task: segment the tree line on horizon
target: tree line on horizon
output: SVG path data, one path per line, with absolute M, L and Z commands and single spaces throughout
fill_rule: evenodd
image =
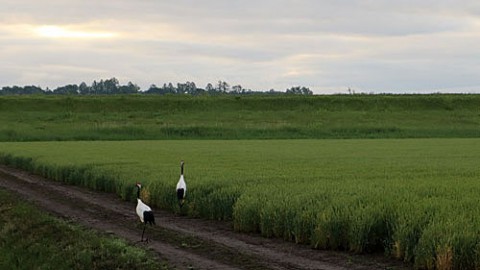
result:
M 99 95 L 122 94 L 149 94 L 164 95 L 168 94 L 175 95 L 181 94 L 196 95 L 220 95 L 225 94 L 240 95 L 263 94 L 276 94 L 313 95 L 313 93 L 308 87 L 298 86 L 294 86 L 285 90 L 284 92 L 271 89 L 267 91 L 254 91 L 250 89 L 246 89 L 239 85 L 230 86 L 227 82 L 219 80 L 216 84 L 209 83 L 203 88 L 197 87 L 194 82 L 176 83 L 176 86 L 172 83 L 166 83 L 159 87 L 153 84 L 147 89 L 142 91 L 139 86 L 129 81 L 126 85 L 121 85 L 116 77 L 109 79 L 97 81 L 95 79 L 92 84 L 88 85 L 84 82 L 78 84 L 70 84 L 58 87 L 52 90 L 48 88 L 44 89 L 37 86 L 5 86 L 0 89 L 0 95 L 16 95 L 37 94 L 60 95 Z

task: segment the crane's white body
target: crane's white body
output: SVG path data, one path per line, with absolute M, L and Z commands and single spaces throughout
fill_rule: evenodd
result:
M 144 222 L 144 212 L 148 211 L 152 211 L 150 207 L 141 201 L 141 199 L 137 198 L 137 201 L 136 212 L 140 219 L 143 224 Z
M 176 188 L 177 192 L 179 189 L 183 189 L 184 190 L 183 195 L 184 199 L 185 197 L 187 188 L 186 185 L 183 174 L 182 175 L 181 174 L 178 182 Z

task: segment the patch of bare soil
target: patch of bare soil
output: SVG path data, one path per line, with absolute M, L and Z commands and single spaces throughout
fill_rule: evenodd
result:
M 400 262 L 389 260 L 380 255 L 355 255 L 339 252 L 314 250 L 308 247 L 285 242 L 278 239 L 267 239 L 257 235 L 243 234 L 234 232 L 230 223 L 197 219 L 176 215 L 166 211 L 154 209 L 155 217 L 157 225 L 153 227 L 147 226 L 145 234 L 149 239 L 149 243 L 139 242 L 143 227 L 135 213 L 135 204 L 123 201 L 115 195 L 92 191 L 79 187 L 53 181 L 15 169 L 0 165 L 0 187 L 16 193 L 22 198 L 35 203 L 39 207 L 58 216 L 77 222 L 87 227 L 115 235 L 125 239 L 136 245 L 140 245 L 155 252 L 161 258 L 166 260 L 173 266 L 179 269 L 324 269 L 328 270 L 341 269 L 408 269 L 408 267 Z

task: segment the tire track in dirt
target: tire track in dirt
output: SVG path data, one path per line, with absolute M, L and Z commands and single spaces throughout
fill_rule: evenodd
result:
M 59 216 L 65 217 L 88 227 L 113 234 L 154 251 L 163 259 L 179 269 L 323 269 L 327 270 L 354 269 L 407 269 L 401 263 L 389 261 L 381 257 L 372 257 L 358 256 L 336 252 L 313 250 L 303 246 L 287 243 L 277 239 L 268 239 L 254 235 L 242 234 L 233 232 L 230 223 L 189 218 L 182 216 L 177 216 L 169 212 L 160 210 L 154 210 L 157 226 L 153 227 L 148 226 L 145 233 L 150 240 L 147 244 L 137 243 L 141 234 L 142 227 L 135 213 L 135 204 L 123 201 L 113 194 L 97 192 L 53 181 L 15 169 L 0 165 L 0 187 L 10 190 L 19 194 L 24 198 L 35 203 L 40 207 Z

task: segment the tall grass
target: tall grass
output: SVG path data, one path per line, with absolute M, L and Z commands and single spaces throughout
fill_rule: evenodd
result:
M 126 200 L 135 200 L 134 183 L 138 181 L 144 183 L 146 199 L 153 207 L 179 212 L 174 190 L 180 172 L 179 160 L 186 160 L 185 175 L 188 187 L 187 202 L 181 211 L 191 216 L 233 221 L 234 230 L 260 233 L 266 237 L 276 237 L 321 249 L 345 250 L 356 253 L 377 252 L 412 263 L 416 268 L 439 269 L 468 269 L 480 266 L 480 205 L 478 180 L 480 176 L 480 139 L 390 139 L 386 140 L 210 140 L 67 142 L 44 142 L 0 143 L 0 162 L 30 170 L 56 180 L 116 193 Z
M 480 133 L 478 127 L 480 123 L 479 112 L 480 96 L 474 95 L 351 95 L 298 97 L 294 96 L 249 96 L 245 97 L 219 96 L 154 96 L 131 95 L 127 96 L 99 96 L 93 97 L 77 96 L 0 96 L 0 141 L 92 140 L 201 139 L 271 139 L 344 138 L 416 138 L 479 137 Z

